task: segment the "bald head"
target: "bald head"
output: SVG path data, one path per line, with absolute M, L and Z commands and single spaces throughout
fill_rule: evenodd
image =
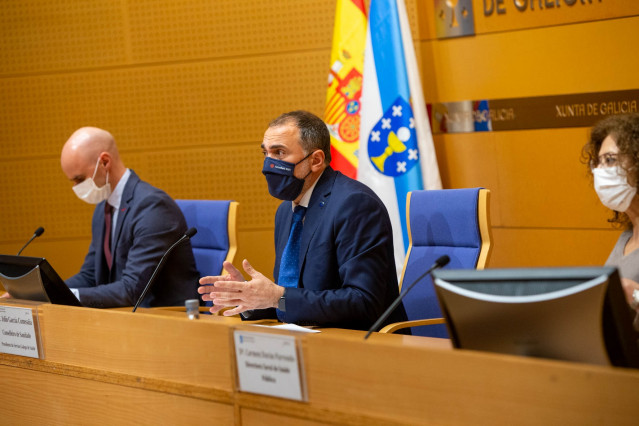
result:
M 106 172 L 109 172 L 109 181 L 113 189 L 126 169 L 120 158 L 114 138 L 108 131 L 94 127 L 84 127 L 75 131 L 63 146 L 61 157 L 61 164 L 64 174 L 75 184 L 82 182 L 88 177 L 95 175 L 96 184 L 100 186 L 106 183 Z M 100 167 L 104 167 L 104 172 L 100 173 Z M 99 168 L 96 170 L 96 163 Z

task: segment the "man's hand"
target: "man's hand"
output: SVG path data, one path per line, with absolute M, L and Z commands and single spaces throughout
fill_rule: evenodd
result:
M 202 300 L 207 301 L 213 301 L 209 294 L 214 290 L 213 285 L 215 282 L 222 281 L 244 281 L 244 278 L 240 271 L 233 266 L 230 262 L 226 261 L 223 264 L 224 269 L 229 272 L 228 274 L 219 276 L 209 276 L 203 277 L 198 281 L 201 285 L 198 289 L 198 293 L 202 295 Z
M 8 292 L 4 292 L 4 293 L 0 295 L 0 299 L 1 298 L 9 299 L 13 297 L 8 293 Z
M 276 307 L 280 298 L 284 292 L 284 288 L 274 283 L 252 267 L 248 261 L 243 260 L 243 269 L 252 279 L 245 282 L 241 273 L 228 262 L 224 262 L 225 269 L 230 272 L 227 276 L 205 277 L 200 279 L 200 284 L 204 284 L 198 289 L 199 293 L 211 292 L 207 295 L 203 296 L 203 300 L 211 300 L 215 304 L 209 311 L 215 313 L 226 307 L 232 306 L 236 308 L 223 312 L 225 316 L 235 315 L 248 310 Z

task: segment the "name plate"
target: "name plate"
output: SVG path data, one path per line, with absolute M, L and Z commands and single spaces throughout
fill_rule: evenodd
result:
M 238 377 L 238 386 L 240 391 L 248 392 L 301 401 L 305 400 L 305 386 L 303 382 L 298 354 L 297 339 L 293 336 L 274 334 L 251 332 L 240 330 L 234 330 L 234 338 Z
M 30 308 L 0 306 L 0 353 L 30 357 L 35 358 L 39 358 L 38 341 L 35 324 L 34 317 Z

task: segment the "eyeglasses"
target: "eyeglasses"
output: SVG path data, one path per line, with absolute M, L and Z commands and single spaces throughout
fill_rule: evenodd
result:
M 613 167 L 617 164 L 618 156 L 618 154 L 614 153 L 608 153 L 598 156 L 598 162 L 596 166 L 597 167 L 605 167 L 603 168 Z

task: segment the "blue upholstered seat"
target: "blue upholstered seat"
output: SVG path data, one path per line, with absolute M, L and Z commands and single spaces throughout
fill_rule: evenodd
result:
M 236 233 L 235 229 L 237 202 L 225 200 L 175 200 L 185 216 L 188 227 L 196 227 L 198 232 L 191 240 L 197 268 L 201 276 L 218 275 L 222 273 L 224 259 L 232 262 L 236 251 Z
M 490 230 L 488 218 L 488 190 L 479 188 L 455 189 L 414 191 L 408 195 L 407 204 L 410 243 L 404 265 L 401 282 L 402 289 L 406 289 L 412 282 L 424 272 L 442 255 L 448 255 L 451 261 L 445 268 L 458 269 L 483 268 L 487 261 L 490 249 Z M 430 275 L 416 285 L 404 299 L 404 304 L 409 321 L 442 317 Z M 449 337 L 442 319 L 440 324 L 417 327 L 411 327 L 411 334 L 434 337 Z

